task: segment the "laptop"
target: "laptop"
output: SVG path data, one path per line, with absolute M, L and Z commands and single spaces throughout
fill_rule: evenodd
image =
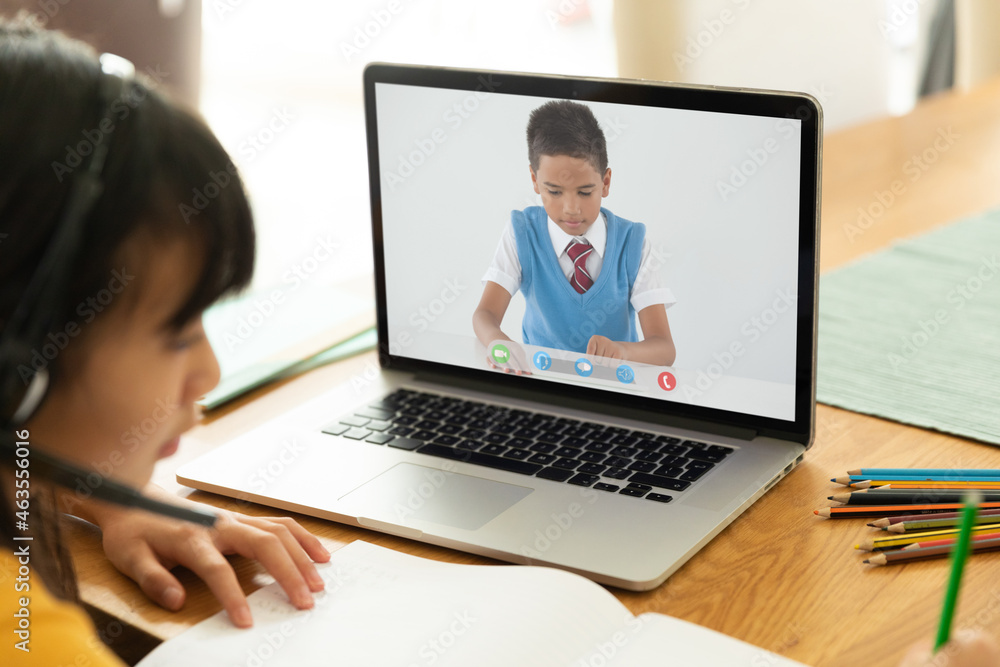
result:
M 363 72 L 376 288 L 379 365 L 178 469 L 177 480 L 194 488 L 515 563 L 556 566 L 626 590 L 655 588 L 800 462 L 813 440 L 815 416 L 817 269 L 822 112 L 817 102 L 806 94 L 638 81 L 373 64 Z M 677 354 L 671 366 L 586 355 L 586 338 L 555 348 L 521 336 L 527 305 L 519 290 L 511 298 L 500 328 L 512 339 L 480 342 L 471 322 L 484 290 L 484 277 L 513 212 L 543 205 L 529 174 L 525 128 L 531 111 L 555 99 L 589 106 L 604 133 L 613 178 L 603 210 L 645 225 L 644 269 L 655 275 Z

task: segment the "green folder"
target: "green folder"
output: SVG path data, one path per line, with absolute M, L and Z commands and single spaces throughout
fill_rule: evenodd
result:
M 222 375 L 219 385 L 199 403 L 207 409 L 212 409 L 266 383 L 304 372 L 319 365 L 373 348 L 376 344 L 373 303 L 370 293 L 357 285 L 315 285 L 292 290 L 259 290 L 218 304 L 206 311 L 204 318 L 206 332 L 219 360 Z

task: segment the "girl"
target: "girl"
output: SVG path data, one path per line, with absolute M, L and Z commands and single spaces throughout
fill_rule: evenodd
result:
M 101 526 L 106 556 L 156 602 L 172 610 L 182 607 L 186 593 L 169 569 L 181 564 L 203 577 L 237 626 L 251 626 L 250 612 L 235 574 L 223 555 L 237 553 L 259 560 L 281 584 L 295 607 L 308 608 L 323 584 L 312 562 L 330 558 L 317 539 L 289 518 L 264 519 L 221 511 L 213 528 L 94 500 L 55 486 L 41 455 L 93 472 L 110 470 L 110 480 L 142 488 L 145 495 L 178 505 L 186 503 L 148 485 L 155 461 L 176 451 L 179 436 L 198 421 L 195 402 L 218 382 L 220 371 L 201 324 L 201 312 L 221 297 L 246 286 L 252 277 L 255 244 L 252 218 L 243 186 L 228 155 L 202 122 L 129 73 L 122 59 L 99 57 L 86 46 L 55 33 L 37 30 L 24 20 L 0 21 L 0 443 L 0 594 L 4 664 L 119 664 L 95 637 L 91 625 L 76 603 L 72 567 L 60 544 L 57 512 L 60 506 Z M 225 183 L 207 206 L 192 195 L 212 183 Z M 150 435 L 145 427 L 155 420 L 158 428 Z M 142 439 L 132 435 L 143 423 Z

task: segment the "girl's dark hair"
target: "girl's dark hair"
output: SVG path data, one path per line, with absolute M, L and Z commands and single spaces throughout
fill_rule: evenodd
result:
M 200 119 L 173 104 L 140 75 L 111 110 L 112 131 L 105 136 L 110 146 L 103 172 L 104 191 L 82 223 L 82 241 L 64 309 L 63 324 L 79 318 L 75 307 L 106 287 L 120 261 L 122 244 L 141 230 L 155 238 L 189 238 L 204 248 L 206 258 L 193 291 L 171 321 L 178 328 L 229 291 L 245 286 L 252 278 L 255 242 L 252 217 L 244 189 L 229 156 Z M 0 197 L 0 254 L 0 325 L 8 317 L 41 257 L 65 207 L 77 166 L 94 145 L 94 138 L 104 133 L 99 89 L 102 72 L 93 50 L 58 33 L 37 30 L 24 22 L 0 23 Z
M 542 155 L 556 156 L 561 155 L 587 160 L 602 177 L 605 173 L 608 163 L 606 138 L 594 113 L 587 105 L 566 100 L 547 102 L 531 112 L 526 130 L 530 165 L 537 172 Z
M 110 125 L 102 121 L 107 110 L 101 98 L 102 67 L 94 50 L 59 33 L 37 29 L 27 19 L 0 19 L 0 332 L 10 318 L 64 214 L 77 171 L 101 133 L 109 148 L 102 174 L 103 191 L 81 222 L 81 238 L 63 303 L 47 305 L 55 310 L 54 333 L 71 323 L 83 326 L 78 307 L 104 290 L 123 263 L 143 261 L 124 252 L 127 240 L 148 238 L 147 252 L 155 252 L 156 241 L 188 239 L 204 258 L 193 288 L 167 324 L 177 330 L 222 296 L 246 286 L 253 274 L 255 239 L 252 216 L 243 185 L 227 153 L 200 118 L 169 101 L 152 82 L 141 76 L 127 86 L 121 99 L 111 104 Z M 10 507 L 3 501 L 0 533 L 8 537 L 13 528 Z M 68 590 L 55 581 L 45 581 L 57 595 Z M 54 382 L 59 382 L 59 357 L 50 369 Z M 126 265 L 126 272 L 145 268 Z

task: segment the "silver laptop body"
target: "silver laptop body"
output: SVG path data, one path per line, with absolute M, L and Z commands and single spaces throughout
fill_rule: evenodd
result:
M 801 461 L 813 438 L 819 201 L 822 120 L 819 104 L 805 94 L 653 83 L 377 64 L 365 69 L 365 85 L 380 360 L 381 369 L 336 386 L 283 416 L 181 467 L 178 482 L 198 489 L 508 561 L 564 568 L 626 590 L 647 590 L 657 586 Z M 590 105 L 604 130 L 614 180 L 606 205 L 624 218 L 644 221 L 660 278 L 677 298 L 667 311 L 678 353 L 672 368 L 630 363 L 626 374 L 617 363 L 572 351 L 522 344 L 528 360 L 544 354 L 528 376 L 488 368 L 485 349 L 472 332 L 471 317 L 483 289 L 481 281 L 511 210 L 539 204 L 530 184 L 524 128 L 531 110 L 554 98 Z M 559 424 L 552 431 L 582 428 L 623 438 L 613 451 L 596 445 L 590 460 L 632 450 L 655 462 L 657 471 L 636 463 L 624 479 L 576 473 L 560 482 L 503 460 L 502 448 L 476 443 L 501 442 L 533 424 Z M 392 418 L 443 412 L 450 418 L 477 420 L 457 455 L 437 446 L 421 415 L 400 428 Z M 709 470 L 674 489 L 658 485 L 674 452 L 713 460 Z M 517 339 L 525 305 L 516 294 L 504 319 L 504 331 Z M 537 470 L 554 468 L 547 454 Z

